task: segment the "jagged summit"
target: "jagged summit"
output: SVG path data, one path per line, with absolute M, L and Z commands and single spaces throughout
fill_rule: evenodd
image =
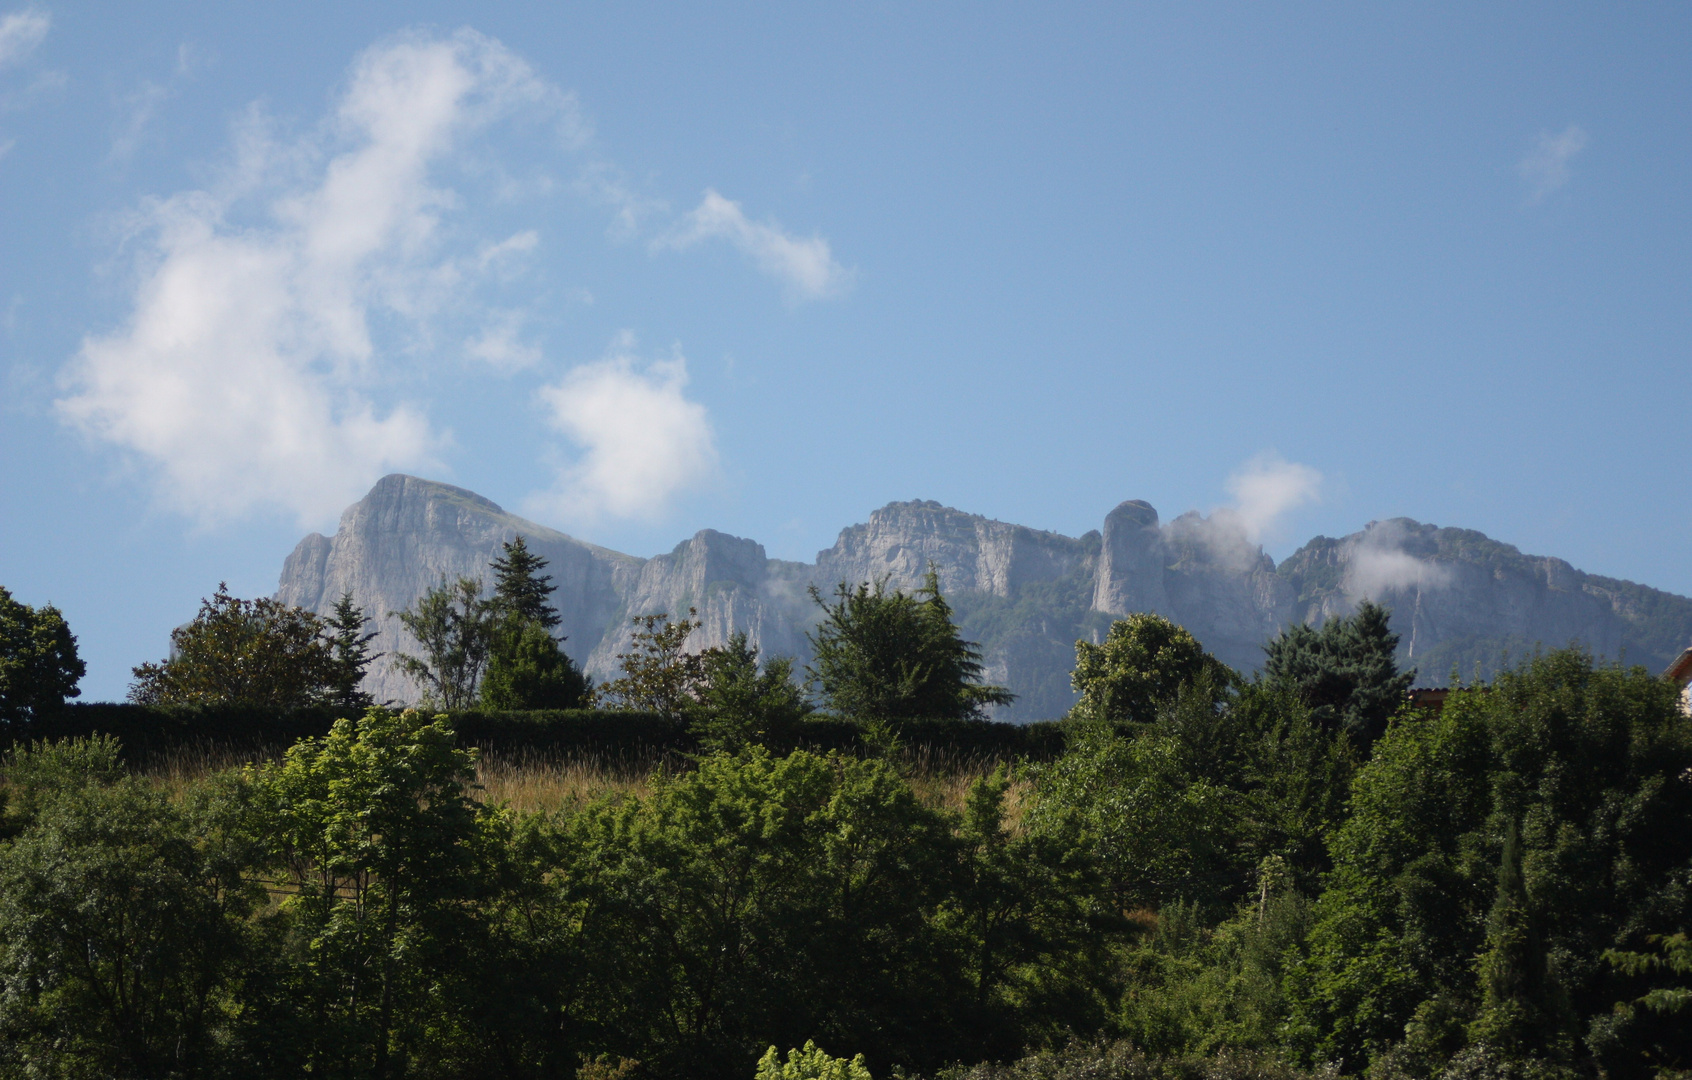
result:
M 845 530 L 810 563 L 771 559 L 758 542 L 707 529 L 650 559 L 618 553 L 519 517 L 468 489 L 394 473 L 344 512 L 335 536 L 307 535 L 284 564 L 277 598 L 324 612 L 347 590 L 378 620 L 375 647 L 389 653 L 415 648 L 391 612 L 405 609 L 443 576 L 489 577 L 488 563 L 519 533 L 548 561 L 567 649 L 596 678 L 610 674 L 636 614 L 697 610 L 702 626 L 692 644 L 708 647 L 743 629 L 766 653 L 808 657 L 807 633 L 819 615 L 807 587 L 887 578 L 894 588 L 915 589 L 933 564 L 966 636 L 982 644 L 987 678 L 1021 695 L 1004 716 L 1031 720 L 1061 714 L 1074 699 L 1068 683 L 1076 638 L 1098 639 L 1124 613 L 1153 610 L 1182 623 L 1222 660 L 1247 671 L 1260 665 L 1263 643 L 1290 622 L 1323 620 L 1370 596 L 1392 607 L 1403 659 L 1420 667 L 1424 682 L 1441 682 L 1453 667 L 1493 669 L 1505 657 L 1580 640 L 1597 653 L 1662 666 L 1692 640 L 1692 600 L 1625 582 L 1584 574 L 1560 559 L 1529 556 L 1477 532 L 1390 518 L 1343 538 L 1317 537 L 1278 566 L 1225 515 L 1184 514 L 1167 523 L 1143 500 L 1124 501 L 1106 515 L 1101 528 L 1077 538 L 986 518 L 927 500 L 891 502 Z M 381 661 L 368 681 L 376 696 L 407 701 L 415 691 Z

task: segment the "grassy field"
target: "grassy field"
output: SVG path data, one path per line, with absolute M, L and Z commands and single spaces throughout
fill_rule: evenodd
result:
M 648 793 L 657 770 L 684 771 L 692 766 L 684 755 L 627 756 L 597 752 L 550 753 L 526 747 L 508 751 L 495 747 L 481 752 L 477 766 L 474 796 L 484 802 L 503 803 L 522 813 L 573 811 L 603 796 L 643 796 Z M 933 752 L 920 745 L 906 752 L 900 765 L 917 796 L 928 806 L 960 812 L 970 785 L 999 766 L 997 758 Z M 133 763 L 135 771 L 174 791 L 213 773 L 280 756 L 283 748 L 238 749 L 212 743 L 181 746 Z M 1017 780 L 1007 798 L 1010 819 L 1015 822 L 1027 783 Z

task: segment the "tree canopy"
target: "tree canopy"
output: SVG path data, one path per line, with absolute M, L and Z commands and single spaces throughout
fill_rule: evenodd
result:
M 346 689 L 347 669 L 337 658 L 329 624 L 313 612 L 269 598 L 246 600 L 231 596 L 222 582 L 212 597 L 203 600 L 195 619 L 171 632 L 171 656 L 161 663 L 144 663 L 134 668 L 129 698 L 136 703 L 158 705 L 256 705 L 288 709 L 319 703 Z
M 1072 684 L 1081 697 L 1071 714 L 1087 721 L 1114 726 L 1155 721 L 1159 709 L 1174 701 L 1182 689 L 1205 680 L 1214 691 L 1227 687 L 1231 672 L 1204 650 L 1198 641 L 1184 628 L 1157 614 L 1136 612 L 1111 624 L 1103 643 L 1077 641 Z
M 1352 615 L 1328 619 L 1319 630 L 1302 623 L 1288 628 L 1266 645 L 1265 677 L 1290 687 L 1309 706 L 1315 719 L 1334 730 L 1342 730 L 1366 746 L 1384 733 L 1388 722 L 1404 705 L 1416 671 L 1399 672 L 1393 655 L 1400 637 L 1389 630 L 1389 611 L 1365 599 Z
M 814 656 L 808 672 L 819 687 L 826 707 L 839 715 L 883 723 L 917 719 L 980 718 L 991 705 L 1011 703 L 1015 696 L 1002 687 L 981 684 L 981 653 L 974 643 L 963 640 L 939 587 L 937 572 L 930 568 L 923 586 L 913 593 L 887 589 L 887 579 L 851 585 L 840 583 L 830 604 L 813 585 L 811 595 L 824 614 L 816 630 L 808 635 Z
M 539 573 L 548 565 L 548 560 L 531 552 L 523 536 L 519 535 L 512 541 L 502 543 L 503 555 L 494 559 L 491 564 L 495 577 L 494 597 L 503 614 L 520 622 L 535 622 L 550 631 L 559 625 L 561 620 L 549 599 L 557 587 L 551 584 L 552 576 Z
M 0 722 L 26 721 L 59 708 L 67 698 L 79 697 L 78 684 L 87 667 L 78 655 L 75 638 L 58 609 L 50 605 L 35 608 L 17 601 L 7 589 L 0 585 Z

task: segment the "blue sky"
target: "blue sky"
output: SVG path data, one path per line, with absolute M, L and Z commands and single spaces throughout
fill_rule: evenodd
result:
M 0 585 L 65 611 L 91 665 L 84 696 L 111 700 L 222 579 L 240 596 L 270 593 L 285 554 L 390 470 L 456 482 L 575 536 L 650 555 L 707 526 L 761 540 L 773 555 L 806 559 L 887 500 L 925 497 L 1010 521 L 1079 535 L 1123 498 L 1148 498 L 1165 516 L 1232 506 L 1273 555 L 1392 515 L 1467 527 L 1589 570 L 1692 594 L 1689 397 L 1692 368 L 1692 11 L 1681 5 L 999 5 L 13 4 L 0 0 Z

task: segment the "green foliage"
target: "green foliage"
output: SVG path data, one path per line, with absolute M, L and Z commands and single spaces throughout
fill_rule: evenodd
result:
M 1228 790 L 1184 768 L 1179 740 L 1164 732 L 1130 737 L 1102 731 L 1089 733 L 1064 756 L 1036 772 L 1036 800 L 1028 815 L 1029 828 L 1044 833 L 1073 832 L 1091 851 L 1120 910 L 1156 909 L 1179 898 L 1212 893 L 1211 882 L 1229 876 L 1235 828 Z
M 744 755 L 706 757 L 694 773 L 660 784 L 648 799 L 598 807 L 569 823 L 565 846 L 576 853 L 572 872 L 560 876 L 562 905 L 577 909 L 585 984 L 600 1020 L 623 1034 L 606 1051 L 643 1060 L 660 1075 L 745 1076 L 760 1047 L 773 1040 L 792 1046 L 811 1033 L 837 1045 L 874 1044 L 896 1059 L 922 1055 L 928 1039 L 945 1030 L 935 1013 L 944 1007 L 943 975 L 929 959 L 936 942 L 926 917 L 946 884 L 948 833 L 943 817 L 923 807 L 897 773 L 884 763 L 798 752 L 779 759 L 756 747 Z
M 1318 1080 L 1331 1080 L 1333 1073 L 1326 1070 L 1312 1074 L 1296 1069 L 1274 1054 L 1225 1052 L 1209 1057 L 1187 1056 L 1151 1056 L 1128 1040 L 1085 1042 L 1077 1040 L 1060 1049 L 1039 1050 L 1008 1064 L 986 1062 L 972 1066 L 958 1066 L 940 1071 L 935 1080 Z
M 1275 1050 L 1289 1006 L 1281 986 L 1287 957 L 1302 941 L 1309 925 L 1310 902 L 1289 887 L 1283 868 L 1271 857 L 1260 870 L 1258 893 L 1228 920 L 1209 926 L 1196 903 L 1180 902 L 1168 906 L 1151 918 L 1151 931 L 1129 951 L 1126 962 L 1131 974 L 1114 1027 L 1144 1050 L 1164 1055 L 1211 1054 L 1227 1050 Z
M 1266 646 L 1265 678 L 1292 688 L 1309 707 L 1316 720 L 1331 730 L 1342 730 L 1366 747 L 1385 731 L 1389 720 L 1400 711 L 1416 672 L 1399 673 L 1393 655 L 1399 638 L 1388 630 L 1388 610 L 1365 599 L 1351 616 L 1328 619 L 1319 631 L 1303 624 L 1290 627 Z
M 334 674 L 331 688 L 325 696 L 325 703 L 339 709 L 361 711 L 375 703 L 369 694 L 360 689 L 368 665 L 383 654 L 370 652 L 369 643 L 376 635 L 375 631 L 366 632 L 365 627 L 372 621 L 354 601 L 350 590 L 339 598 L 324 626 L 331 645 Z
M 734 752 L 767 741 L 773 732 L 789 730 L 811 711 L 802 689 L 793 681 L 791 658 L 774 657 L 760 667 L 758 649 L 748 644 L 746 632 L 735 632 L 725 646 L 706 650 L 701 656 L 700 679 L 691 730 L 705 750 Z
M 227 827 L 227 807 L 202 800 L 181 808 L 143 783 L 124 778 L 108 783 L 109 773 L 98 767 L 72 782 L 79 764 L 104 764 L 105 747 L 41 748 L 31 754 L 35 782 L 52 774 L 29 830 L 0 851 L 0 1071 L 9 1076 L 82 1077 L 196 1075 L 207 1072 L 240 1032 L 225 1003 L 240 984 L 248 943 L 248 918 L 262 894 L 243 875 L 243 846 Z
M 231 596 L 222 582 L 213 596 L 203 600 L 195 620 L 171 632 L 171 657 L 161 664 L 145 663 L 134 668 L 129 700 L 139 704 L 167 706 L 202 705 L 254 705 L 288 709 L 325 701 L 342 689 L 345 671 L 337 660 L 326 622 L 312 612 L 267 598 L 248 601 Z
M 1555 1057 L 1583 1048 L 1615 1075 L 1635 1075 L 1647 1056 L 1662 1061 L 1687 1052 L 1686 1038 L 1615 1014 L 1604 951 L 1631 937 L 1680 929 L 1686 916 L 1686 882 L 1692 879 L 1692 773 L 1692 722 L 1679 711 L 1674 686 L 1640 669 L 1597 667 L 1585 653 L 1565 651 L 1538 658 L 1485 690 L 1455 692 L 1440 713 L 1401 720 L 1388 730 L 1354 784 L 1350 816 L 1331 841 L 1335 868 L 1319 901 L 1306 956 L 1289 975 L 1293 1036 L 1308 1054 L 1356 1069 L 1372 1058 L 1417 1059 L 1439 1066 L 1477 1035 L 1527 1040 Z M 1506 840 L 1519 822 L 1520 884 L 1505 864 Z
M 489 657 L 498 625 L 498 601 L 484 597 L 481 580 L 462 577 L 451 583 L 443 576 L 439 585 L 431 589 L 405 612 L 392 612 L 418 641 L 424 656 L 418 657 L 398 653 L 395 658 L 401 670 L 415 681 L 427 705 L 453 709 L 470 708 L 476 700 L 482 674 Z
M 802 1049 L 790 1049 L 785 1062 L 781 1061 L 776 1047 L 772 1045 L 758 1064 L 754 1080 L 872 1080 L 871 1074 L 864 1062 L 864 1056 L 860 1053 L 850 1060 L 830 1056 L 808 1039 Z
M 360 721 L 339 720 L 326 737 L 297 742 L 281 762 L 248 770 L 254 813 L 264 823 L 265 865 L 284 898 L 280 910 L 287 934 L 303 943 L 298 963 L 288 973 L 289 1008 L 311 1025 L 295 1049 L 304 1072 L 342 1071 L 352 1062 L 368 1062 L 371 1075 L 404 1072 L 406 1061 L 438 1051 L 454 1019 L 462 1016 L 459 981 L 473 965 L 464 962 L 486 933 L 475 907 L 498 878 L 497 848 L 504 820 L 470 800 L 466 787 L 473 774 L 474 752 L 457 749 L 450 725 L 412 711 L 397 715 L 373 708 Z
M 635 627 L 629 649 L 618 656 L 621 677 L 595 688 L 594 702 L 627 709 L 654 712 L 677 719 L 683 718 L 696 698 L 704 678 L 704 661 L 699 653 L 687 653 L 684 648 L 687 639 L 700 625 L 695 610 L 690 608 L 686 617 L 671 623 L 668 613 L 659 613 L 633 618 Z
M 1659 953 L 1645 953 L 1622 950 L 1606 950 L 1603 957 L 1606 962 L 1629 975 L 1637 977 L 1665 973 L 1692 975 L 1692 940 L 1685 932 L 1669 935 L 1650 935 L 1647 940 L 1659 948 Z M 1656 1012 L 1666 1014 L 1680 1013 L 1692 1006 L 1692 986 L 1655 986 L 1636 1001 Z
M 814 657 L 810 670 L 828 708 L 838 714 L 874 723 L 891 724 L 918 718 L 975 718 L 992 705 L 1011 703 L 1015 696 L 1001 687 L 980 684 L 980 649 L 961 638 L 939 588 L 937 575 L 931 567 L 924 586 L 913 594 L 886 590 L 886 579 L 853 587 L 841 582 L 830 605 L 813 586 L 810 594 L 825 615 L 814 633 L 808 634 Z
M 0 722 L 29 721 L 59 709 L 67 699 L 79 696 L 78 683 L 87 668 L 77 654 L 76 641 L 59 611 L 50 605 L 34 608 L 16 601 L 8 590 L 0 585 Z
M 589 680 L 561 648 L 559 642 L 545 625 L 538 621 L 518 621 L 512 618 L 497 629 L 481 690 L 481 705 L 486 710 L 577 709 L 588 696 Z
M 113 736 L 98 736 L 36 741 L 14 747 L 0 764 L 5 777 L 7 799 L 4 804 L 14 820 L 31 823 L 42 805 L 58 795 L 75 792 L 89 786 L 104 787 L 116 783 L 123 775 L 118 741 Z
M 1185 629 L 1154 613 L 1134 613 L 1112 624 L 1102 645 L 1079 640 L 1075 644 L 1075 665 L 1071 682 L 1081 698 L 1071 714 L 1082 721 L 1119 727 L 1156 720 L 1158 709 L 1174 701 L 1181 689 L 1206 678 L 1218 690 L 1228 685 L 1228 670 L 1202 649 L 1198 641 Z
M 503 614 L 521 623 L 537 623 L 550 632 L 562 621 L 548 598 L 558 588 L 550 584 L 552 576 L 539 574 L 548 564 L 548 560 L 529 551 L 524 537 L 519 535 L 512 541 L 503 543 L 503 555 L 490 563 L 495 575 L 494 597 Z

